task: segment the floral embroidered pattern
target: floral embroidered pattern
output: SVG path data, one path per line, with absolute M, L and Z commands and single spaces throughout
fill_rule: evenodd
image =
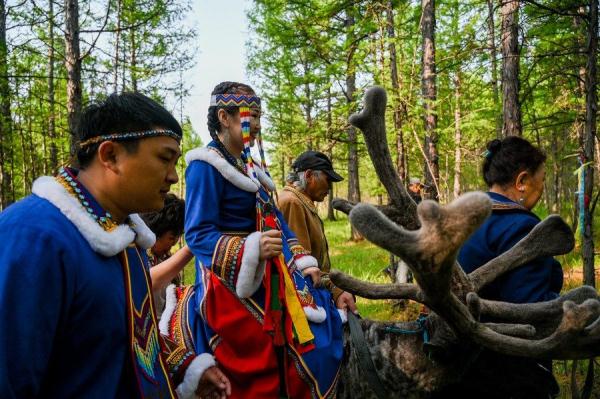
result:
M 240 267 L 243 254 L 243 248 L 246 239 L 244 237 L 227 235 L 223 235 L 217 243 L 214 253 L 212 262 L 211 271 L 221 278 L 225 283 L 231 287 L 235 287 L 238 272 Z

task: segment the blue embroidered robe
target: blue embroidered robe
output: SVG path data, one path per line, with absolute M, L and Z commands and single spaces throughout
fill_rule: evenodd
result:
M 509 199 L 497 193 L 489 192 L 488 194 L 494 203 L 491 216 L 482 225 L 465 243 L 459 253 L 458 260 L 465 272 L 469 273 L 510 249 L 519 241 L 527 235 L 540 220 L 535 214 L 524 209 L 519 209 L 518 205 Z M 480 295 L 484 298 L 515 303 L 531 303 L 551 300 L 557 298 L 563 285 L 563 273 L 560 263 L 551 257 L 543 257 L 521 266 L 501 276 L 482 290 Z
M 209 322 L 200 316 L 201 309 L 206 292 L 206 275 L 217 262 L 219 267 L 229 267 L 226 263 L 235 262 L 231 255 L 239 252 L 244 240 L 236 247 L 226 247 L 223 243 L 227 236 L 239 233 L 243 235 L 256 232 L 256 193 L 239 188 L 249 181 L 249 178 L 218 154 L 214 142 L 209 144 L 209 148 L 192 150 L 202 152 L 201 158 L 187 156 L 188 166 L 186 172 L 186 204 L 185 237 L 188 245 L 196 257 L 196 275 L 195 298 L 189 309 L 190 327 L 193 331 L 196 351 L 213 353 L 214 345 L 218 345 L 218 340 Z M 320 323 L 309 322 L 310 328 L 315 338 L 314 343 L 316 348 L 303 354 L 302 359 L 318 383 L 319 395 L 333 394 L 327 390 L 335 385 L 343 353 L 343 343 L 341 319 L 328 291 L 324 289 L 313 289 L 310 278 L 303 278 L 299 271 L 294 271 L 293 277 L 296 284 L 301 290 L 305 284 L 310 287 L 316 304 L 326 311 L 326 319 Z M 283 252 L 286 260 L 293 258 L 292 247 L 298 245 L 295 236 L 289 228 L 280 212 L 276 210 L 281 229 L 284 246 Z M 250 298 L 260 308 L 264 306 L 265 292 L 261 276 L 257 275 Z M 228 277 L 230 269 L 237 279 L 239 271 L 231 268 L 224 274 Z M 261 187 L 261 196 L 266 199 L 269 194 Z M 249 256 L 250 248 L 244 248 L 244 256 Z M 211 156 L 212 161 L 207 161 L 206 154 Z M 252 339 L 248 339 L 248 344 L 252 346 Z M 233 277 L 229 283 L 234 286 Z M 259 257 L 257 251 L 253 256 Z
M 117 257 L 105 257 L 94 251 L 78 230 L 55 206 L 34 194 L 6 209 L 0 216 L 0 323 L 0 395 L 4 399 L 17 398 L 136 398 L 137 394 L 129 356 L 125 294 L 122 266 Z
M 4 399 L 21 398 L 54 398 L 58 399 L 81 398 L 139 398 L 142 394 L 148 397 L 158 394 L 171 398 L 171 387 L 152 312 L 147 258 L 144 249 L 154 244 L 155 236 L 137 215 L 130 215 L 132 225 L 121 225 L 109 231 L 102 229 L 83 206 L 53 178 L 41 177 L 33 184 L 33 194 L 11 206 L 0 214 L 0 305 L 0 397 Z M 169 360 L 176 363 L 186 356 L 188 364 L 203 361 L 181 351 L 169 352 Z M 181 385 L 188 392 L 197 386 L 200 374 L 189 373 Z M 140 375 L 134 372 L 134 358 L 141 360 L 148 376 L 143 382 Z M 136 355 L 132 353 L 128 324 L 140 339 L 149 339 L 144 343 L 136 340 Z M 87 194 L 90 208 L 102 209 L 85 188 L 80 188 Z M 127 280 L 131 296 L 126 295 L 124 264 L 131 270 Z M 129 319 L 128 306 L 132 307 L 137 319 Z M 126 248 L 127 257 L 119 258 Z M 146 310 L 137 308 L 142 303 Z

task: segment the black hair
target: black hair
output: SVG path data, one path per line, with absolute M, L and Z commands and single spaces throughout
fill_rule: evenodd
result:
M 116 133 L 136 132 L 156 128 L 163 128 L 171 130 L 181 137 L 182 130 L 179 124 L 169 111 L 152 99 L 140 93 L 126 92 L 119 94 L 112 94 L 102 101 L 88 105 L 82 113 L 76 132 L 80 142 L 98 136 Z M 100 143 L 77 149 L 77 159 L 80 167 L 84 168 L 91 163 L 95 156 Z M 128 152 L 136 152 L 139 140 L 132 139 L 128 141 L 120 141 Z
M 217 135 L 221 128 L 218 116 L 218 109 L 224 109 L 229 115 L 235 115 L 239 112 L 239 108 L 234 106 L 228 107 L 214 106 L 210 106 L 208 110 L 207 123 L 211 138 L 217 142 L 220 142 Z M 222 94 L 255 94 L 254 90 L 248 85 L 242 83 L 226 81 L 218 84 L 212 91 L 211 95 Z
M 170 231 L 171 231 L 177 236 L 182 235 L 184 228 L 185 201 L 179 198 L 172 193 L 168 193 L 165 199 L 164 207 L 160 211 L 141 214 L 141 217 L 148 226 L 155 234 L 157 238 Z
M 515 136 L 511 136 L 501 140 L 496 139 L 488 142 L 483 165 L 483 177 L 486 184 L 490 187 L 495 184 L 505 186 L 514 181 L 520 172 L 526 171 L 532 174 L 536 172 L 542 164 L 546 161 L 546 157 L 545 153 L 525 139 Z

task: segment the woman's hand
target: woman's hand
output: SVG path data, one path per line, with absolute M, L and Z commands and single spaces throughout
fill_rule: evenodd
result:
M 318 289 L 321 285 L 321 270 L 317 267 L 312 266 L 314 267 L 309 267 L 303 270 L 302 271 L 303 276 L 310 276 L 313 282 L 313 286 Z
M 281 232 L 278 230 L 270 230 L 262 233 L 260 240 L 260 252 L 259 259 L 260 261 L 273 258 L 279 256 L 282 252 L 282 245 Z
M 342 292 L 344 293 L 340 294 L 336 301 L 336 307 L 343 310 L 350 311 L 353 313 L 358 314 L 357 309 L 355 301 L 353 295 L 347 292 Z
M 224 399 L 231 394 L 231 385 L 229 380 L 217 366 L 212 366 L 204 372 L 199 382 L 198 387 L 195 393 L 199 397 L 203 399 L 208 398 L 213 399 Z

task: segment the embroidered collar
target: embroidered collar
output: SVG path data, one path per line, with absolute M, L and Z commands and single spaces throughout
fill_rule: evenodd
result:
M 59 210 L 79 231 L 95 252 L 105 256 L 114 256 L 134 242 L 144 249 L 151 247 L 156 239 L 155 235 L 145 224 L 137 214 L 128 215 L 130 224 L 122 224 L 114 226 L 108 231 L 92 216 L 78 197 L 73 195 L 65 186 L 52 177 L 43 176 L 35 180 L 32 189 L 32 193 L 47 200 Z M 91 208 L 98 207 L 96 216 L 107 214 L 90 195 L 89 199 L 95 202 Z M 88 200 L 89 205 L 93 203 Z
M 519 210 L 524 211 L 531 214 L 531 211 L 525 207 L 518 203 L 500 194 L 493 192 L 489 192 L 487 193 L 490 198 L 492 202 L 492 210 Z
M 315 206 L 313 201 L 303 192 L 290 185 L 288 185 L 283 188 L 284 191 L 287 191 L 293 193 L 307 209 L 318 215 L 318 212 L 316 206 Z
M 211 165 L 217 169 L 223 177 L 237 187 L 245 191 L 256 193 L 261 186 L 271 193 L 276 190 L 275 185 L 270 177 L 259 167 L 255 166 L 255 170 L 258 180 L 253 179 L 230 163 L 216 147 L 212 143 L 205 147 L 201 147 L 188 151 L 185 156 L 186 163 L 189 164 L 194 161 L 203 161 Z
M 103 209 L 81 182 L 77 178 L 78 171 L 74 169 L 66 167 L 61 167 L 58 172 L 58 174 L 55 178 L 73 197 L 77 198 L 83 207 L 94 220 L 106 231 L 113 231 L 118 225 L 113 219 L 111 214 Z

